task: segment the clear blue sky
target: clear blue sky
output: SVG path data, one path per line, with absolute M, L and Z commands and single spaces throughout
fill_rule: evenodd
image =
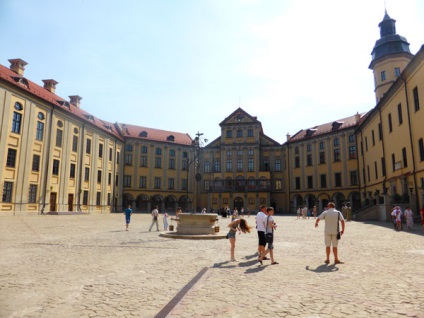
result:
M 292 0 L 59 0 L 0 0 L 0 18 L 1 36 L 0 63 L 9 67 L 8 59 L 21 58 L 27 62 L 25 77 L 41 85 L 43 79 L 54 79 L 59 82 L 56 93 L 67 100 L 69 95 L 79 95 L 83 98 L 81 107 L 101 119 L 186 133 L 193 137 L 197 131 L 203 132 L 205 137 L 212 140 L 220 136 L 219 123 L 239 106 L 262 122 L 265 134 L 283 144 L 287 133 L 292 135 L 300 130 L 367 111 L 375 106 L 374 87 L 372 71 L 368 69 L 372 49 L 379 36 L 378 23 L 382 21 L 386 4 L 389 15 L 396 20 L 397 33 L 409 40 L 411 52 L 415 54 L 424 42 L 424 1 L 414 0 Z

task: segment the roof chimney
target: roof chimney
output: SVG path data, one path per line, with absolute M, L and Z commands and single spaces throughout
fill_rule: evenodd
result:
M 25 65 L 29 64 L 21 59 L 10 59 L 8 60 L 11 64 L 10 69 L 19 75 L 23 76 L 24 75 Z
M 56 86 L 58 83 L 58 82 L 52 79 L 45 79 L 47 80 L 42 80 L 44 83 L 44 88 L 48 90 L 49 92 L 54 93 L 55 93 Z
M 289 141 L 291 137 L 291 136 L 288 132 L 286 135 L 287 141 Z
M 73 95 L 69 96 L 70 98 L 70 103 L 74 105 L 79 108 L 80 108 L 80 103 L 81 99 L 83 98 L 77 95 Z
M 360 119 L 360 116 L 358 112 L 357 113 L 356 115 L 355 113 L 355 122 L 358 123 L 359 123 Z

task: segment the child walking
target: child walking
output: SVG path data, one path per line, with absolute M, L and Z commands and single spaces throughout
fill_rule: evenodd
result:
M 169 217 L 168 213 L 165 212 L 163 217 L 164 231 L 168 231 L 168 217 Z

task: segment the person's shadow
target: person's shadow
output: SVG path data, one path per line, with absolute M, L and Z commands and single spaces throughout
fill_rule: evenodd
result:
M 311 271 L 317 273 L 335 272 L 339 270 L 338 267 L 335 266 L 335 264 L 330 265 L 324 264 L 319 266 L 314 269 L 315 268 L 311 268 L 308 264 L 305 268 L 306 270 Z

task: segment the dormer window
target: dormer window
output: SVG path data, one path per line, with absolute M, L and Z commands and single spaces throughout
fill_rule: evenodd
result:
M 344 122 L 343 122 L 336 121 L 332 123 L 332 129 L 334 130 L 338 129 L 342 126 Z
M 169 135 L 166 140 L 169 141 L 173 141 L 171 142 L 175 141 L 175 137 L 173 135 Z
M 69 102 L 61 100 L 56 101 L 62 106 L 69 108 L 70 108 L 70 106 Z
M 93 121 L 94 123 L 94 117 L 93 116 L 88 114 L 84 114 L 85 117 L 89 120 Z
M 309 128 L 306 132 L 306 136 L 310 136 L 314 134 L 317 130 L 318 129 L 312 128 L 310 130 Z
M 148 135 L 149 134 L 145 131 L 142 131 L 139 135 L 139 137 L 147 137 Z
M 13 78 L 15 82 L 20 84 L 21 85 L 27 87 L 25 88 L 29 88 L 29 84 L 27 80 L 25 78 L 17 76 L 13 77 Z

